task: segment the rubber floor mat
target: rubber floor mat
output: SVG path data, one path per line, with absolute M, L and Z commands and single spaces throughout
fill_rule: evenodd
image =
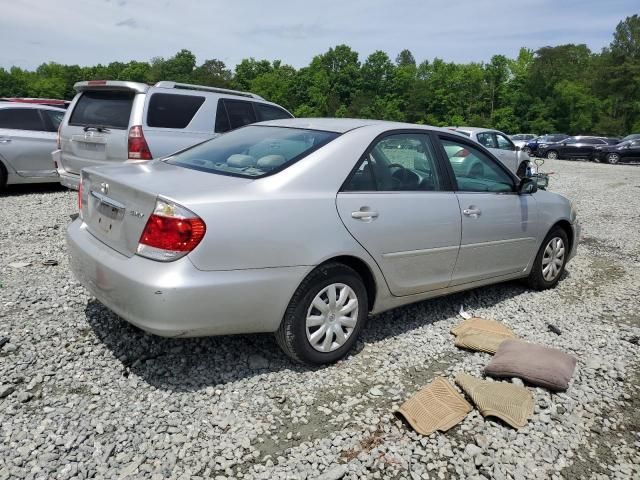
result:
M 447 431 L 461 421 L 472 410 L 471 406 L 449 381 L 442 377 L 436 377 L 432 382 L 423 388 L 412 397 L 401 405 L 399 412 L 407 421 L 415 431 L 423 435 L 428 435 L 436 431 Z
M 470 398 L 483 416 L 493 416 L 498 418 L 517 429 L 525 426 L 534 409 L 534 400 L 532 395 L 526 388 L 504 382 L 492 382 L 479 379 L 465 373 L 458 373 L 454 381 L 461 387 Z

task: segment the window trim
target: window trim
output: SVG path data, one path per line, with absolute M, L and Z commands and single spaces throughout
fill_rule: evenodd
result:
M 514 194 L 518 196 L 518 187 L 520 180 L 500 161 L 483 145 L 478 142 L 469 141 L 458 136 L 451 135 L 445 132 L 433 132 L 438 139 L 439 151 L 443 164 L 444 162 L 451 183 L 456 193 L 474 194 L 483 194 L 506 195 Z M 504 172 L 512 179 L 513 184 L 513 188 L 512 192 L 503 192 L 473 191 L 459 190 L 456 177 L 443 144 L 442 140 L 457 142 L 480 151 L 487 156 Z
M 449 192 L 455 191 L 448 172 L 443 162 L 439 151 L 437 139 L 434 136 L 434 131 L 425 129 L 408 129 L 388 130 L 379 134 L 372 140 L 356 162 L 354 166 L 345 178 L 338 190 L 338 193 L 351 194 L 403 194 L 412 193 L 427 194 Z M 367 158 L 373 149 L 380 141 L 389 136 L 401 135 L 404 134 L 417 134 L 427 136 L 434 150 L 434 161 L 440 181 L 440 188 L 436 190 L 378 190 L 375 172 L 372 176 L 376 185 L 376 190 L 365 190 L 353 191 L 345 190 L 347 183 Z

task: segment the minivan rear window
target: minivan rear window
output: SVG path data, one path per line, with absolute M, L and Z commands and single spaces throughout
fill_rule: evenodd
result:
M 332 132 L 293 128 L 250 125 L 230 132 L 176 154 L 166 159 L 167 163 L 206 172 L 251 178 L 259 178 L 281 170 L 296 162 L 335 139 L 339 134 Z
M 69 125 L 80 126 L 96 126 L 107 127 L 117 129 L 125 129 L 128 127 L 135 93 L 131 91 L 84 91 L 76 104 L 69 121 Z
M 189 124 L 205 100 L 204 96 L 179 95 L 173 94 L 154 93 L 151 97 L 149 103 L 147 117 L 147 125 L 151 127 L 184 129 Z

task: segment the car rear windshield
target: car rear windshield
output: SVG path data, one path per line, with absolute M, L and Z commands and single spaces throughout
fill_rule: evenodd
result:
M 325 145 L 337 137 L 338 133 L 322 131 L 282 127 L 260 126 L 246 126 L 190 148 L 172 156 L 165 160 L 168 163 L 205 172 L 253 178 L 265 176 L 285 168 Z
M 99 126 L 117 129 L 125 129 L 128 127 L 135 93 L 130 91 L 86 91 L 83 92 L 72 113 L 69 122 L 70 125 L 81 126 Z

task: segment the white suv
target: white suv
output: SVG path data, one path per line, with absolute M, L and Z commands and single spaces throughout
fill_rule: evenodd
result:
M 202 86 L 163 81 L 152 86 L 135 82 L 98 80 L 79 82 L 73 86 L 78 93 L 69 107 L 58 131 L 58 148 L 52 155 L 62 185 L 77 189 L 81 170 L 85 167 L 116 164 L 128 161 L 148 160 L 163 157 L 231 130 L 255 122 L 293 117 L 287 110 L 252 93 Z

